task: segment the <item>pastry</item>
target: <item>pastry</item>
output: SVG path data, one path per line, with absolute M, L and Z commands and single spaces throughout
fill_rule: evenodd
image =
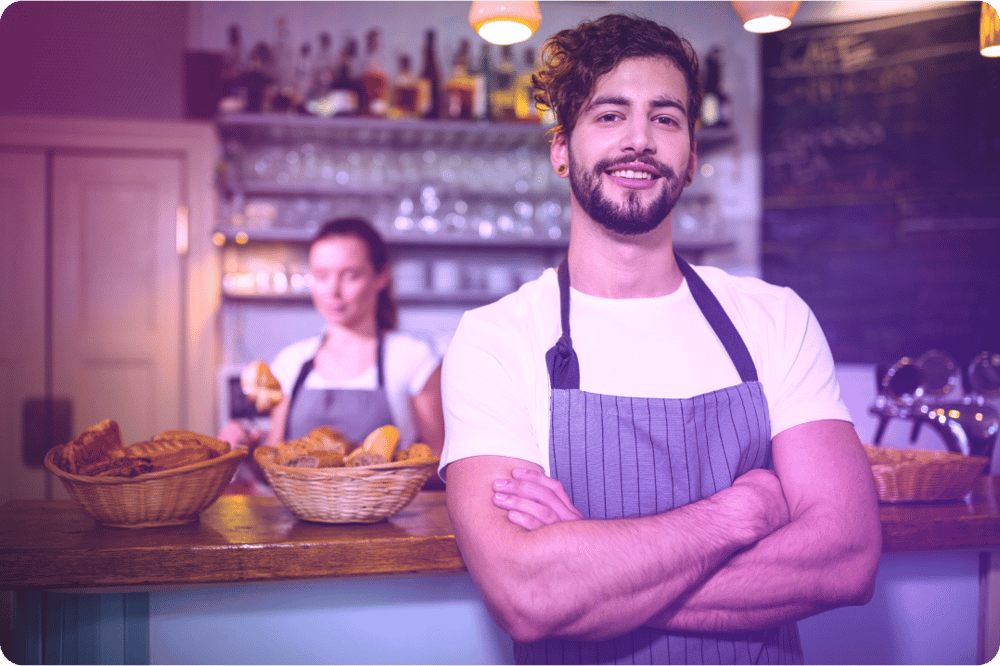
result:
M 261 413 L 267 413 L 280 403 L 284 396 L 280 384 L 271 372 L 267 364 L 261 360 L 255 360 L 246 366 L 241 373 L 241 389 L 248 399 L 253 402 L 257 411 Z
M 63 447 L 61 459 L 59 463 L 61 468 L 65 471 L 72 474 L 85 474 L 85 469 L 97 463 L 102 463 L 122 455 L 123 443 L 119 426 L 116 422 L 110 419 L 106 419 L 90 427 Z
M 214 458 L 216 454 L 212 449 L 194 438 L 170 438 L 135 443 L 125 448 L 125 456 L 149 460 L 152 466 L 152 471 L 162 471 L 182 467 Z

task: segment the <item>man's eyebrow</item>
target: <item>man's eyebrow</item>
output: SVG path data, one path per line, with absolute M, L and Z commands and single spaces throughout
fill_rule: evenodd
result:
M 614 95 L 606 95 L 593 98 L 587 106 L 588 109 L 604 105 L 631 107 L 632 103 L 628 98 Z M 674 97 L 664 96 L 653 100 L 652 105 L 653 108 L 665 108 L 670 107 L 677 108 L 686 114 L 686 102 Z

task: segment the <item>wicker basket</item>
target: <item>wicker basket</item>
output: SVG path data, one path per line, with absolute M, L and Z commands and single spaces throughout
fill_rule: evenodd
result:
M 50 449 L 44 460 L 45 467 L 60 478 L 70 496 L 97 522 L 108 526 L 137 528 L 184 524 L 196 520 L 199 513 L 216 501 L 231 480 L 241 459 L 248 454 L 247 449 L 218 450 L 219 455 L 211 459 L 172 469 L 126 477 L 107 476 L 95 477 L 70 474 L 61 469 L 55 462 L 60 458 L 63 444 Z
M 938 501 L 953 501 L 962 499 L 969 491 L 973 482 L 989 462 L 989 458 L 983 457 L 916 449 L 906 450 L 876 447 L 865 445 L 881 502 Z
M 380 521 L 398 512 L 413 499 L 438 465 L 439 458 L 414 461 L 403 461 L 363 467 L 300 468 L 283 466 L 275 462 L 276 449 L 263 445 L 256 448 L 254 456 L 279 500 L 297 517 L 303 520 L 328 523 L 371 523 Z

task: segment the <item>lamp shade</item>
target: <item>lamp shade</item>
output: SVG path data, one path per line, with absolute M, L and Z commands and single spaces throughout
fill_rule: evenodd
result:
M 1000 57 L 1000 16 L 997 9 L 993 3 L 983 2 L 981 6 L 980 35 L 980 48 L 982 56 L 993 57 Z
M 791 20 L 801 4 L 801 0 L 789 1 L 749 0 L 744 1 L 732 0 L 732 4 L 737 14 L 743 22 L 745 30 L 756 33 L 766 33 L 775 32 L 791 26 Z
M 474 0 L 471 4 L 469 19 L 470 24 L 482 38 L 494 44 L 505 45 L 526 41 L 538 28 L 542 22 L 538 1 L 488 0 Z

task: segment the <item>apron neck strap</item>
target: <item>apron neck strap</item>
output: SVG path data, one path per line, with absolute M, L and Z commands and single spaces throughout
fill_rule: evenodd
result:
M 679 255 L 675 252 L 675 259 L 686 280 L 693 297 L 699 308 L 722 343 L 744 383 L 757 381 L 758 377 L 756 367 L 744 341 L 716 297 L 693 268 Z
M 560 307 L 562 334 L 554 346 L 546 352 L 546 362 L 549 374 L 552 389 L 579 389 L 580 383 L 579 362 L 571 341 L 570 335 L 569 272 L 567 260 L 564 258 L 557 271 L 560 294 Z
M 742 338 L 716 297 L 688 262 L 675 252 L 675 259 L 688 284 L 693 297 L 700 310 L 722 343 L 744 383 L 757 381 L 758 377 L 755 364 Z M 554 346 L 546 352 L 546 360 L 552 389 L 579 389 L 580 383 L 579 360 L 573 347 L 570 335 L 570 277 L 567 261 L 565 257 L 557 270 L 560 295 L 560 314 L 562 334 Z
M 307 377 L 313 371 L 315 364 L 315 355 L 302 364 L 289 396 L 289 408 L 287 414 L 291 414 L 291 408 Z M 384 380 L 384 364 L 383 357 L 385 332 L 379 328 L 377 333 L 376 362 L 377 384 L 378 389 L 382 389 L 385 385 Z M 286 414 L 285 437 L 283 438 L 287 439 L 289 428 L 289 419 Z M 325 339 L 325 335 L 319 344 L 322 345 Z

